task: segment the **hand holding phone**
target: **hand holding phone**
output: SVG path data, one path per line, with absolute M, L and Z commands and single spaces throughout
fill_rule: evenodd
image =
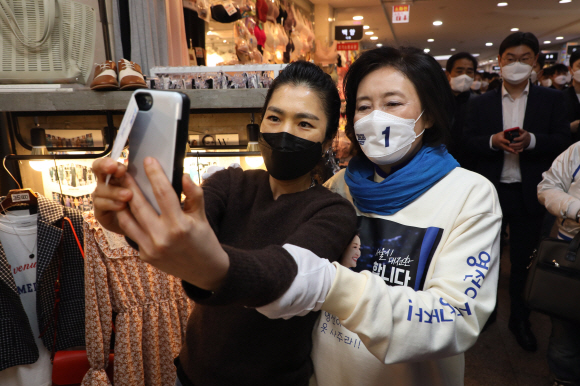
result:
M 173 91 L 139 90 L 133 94 L 139 110 L 129 136 L 129 160 L 127 172 L 132 176 L 147 200 L 160 215 L 160 207 L 156 199 L 150 182 L 144 170 L 143 163 L 146 157 L 151 157 L 156 159 L 173 187 L 178 198 L 181 198 L 182 186 L 183 165 L 187 140 L 190 102 L 188 96 L 182 93 Z M 137 245 L 132 240 L 127 239 L 130 245 L 137 249 Z
M 503 131 L 505 132 L 504 133 L 504 137 L 511 143 L 513 143 L 515 139 L 515 138 L 519 137 L 520 133 L 519 134 L 520 128 L 518 127 L 514 127 Z

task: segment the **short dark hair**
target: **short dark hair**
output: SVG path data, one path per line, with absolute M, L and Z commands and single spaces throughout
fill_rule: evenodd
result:
M 356 109 L 356 99 L 359 86 L 363 79 L 371 73 L 382 68 L 390 67 L 399 71 L 413 84 L 418 95 L 424 112 L 423 117 L 434 122 L 432 127 L 425 131 L 423 135 L 424 144 L 435 146 L 446 141 L 454 114 L 454 97 L 447 79 L 439 64 L 432 56 L 425 54 L 422 50 L 412 47 L 402 47 L 398 49 L 393 47 L 384 46 L 364 52 L 350 67 L 345 77 L 344 93 L 346 100 L 346 114 L 347 122 L 345 131 L 352 144 L 352 149 L 357 154 L 364 155 L 355 136 L 354 127 L 354 117 Z
M 514 32 L 505 38 L 502 42 L 499 48 L 499 54 L 501 57 L 508 48 L 515 47 L 522 45 L 525 45 L 531 49 L 536 56 L 539 52 L 539 44 L 538 40 L 535 35 L 529 32 Z
M 580 50 L 576 50 L 571 54 L 569 63 L 570 67 L 572 67 L 576 61 L 580 59 Z
M 555 64 L 550 67 L 551 73 L 550 73 L 551 75 L 559 73 L 568 73 L 569 71 L 568 67 L 563 64 L 559 63 L 557 64 Z
M 266 96 L 262 111 L 262 116 L 265 116 L 268 105 L 274 92 L 279 88 L 285 85 L 301 86 L 305 86 L 316 92 L 319 97 L 327 119 L 327 125 L 325 137 L 326 141 L 333 139 L 337 133 L 339 124 L 341 100 L 336 85 L 330 76 L 315 64 L 304 61 L 298 61 L 290 64 L 282 70 L 278 76 L 274 80 Z
M 460 52 L 455 54 L 449 58 L 446 64 L 446 68 L 447 72 L 451 73 L 452 70 L 456 61 L 462 59 L 467 59 L 471 61 L 472 61 L 474 67 L 474 71 L 476 71 L 478 66 L 478 62 L 474 56 L 467 52 Z
M 554 74 L 554 70 L 553 67 L 548 67 L 543 70 L 543 75 L 546 76 L 552 76 Z
M 492 79 L 492 74 L 486 71 L 485 70 L 482 74 L 482 78 L 485 79 Z
M 540 69 L 544 69 L 543 68 L 545 64 L 545 56 L 541 55 L 539 57 L 538 55 L 537 63 L 539 64 L 540 68 Z

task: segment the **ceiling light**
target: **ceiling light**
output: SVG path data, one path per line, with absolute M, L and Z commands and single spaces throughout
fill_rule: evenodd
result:
M 227 43 L 227 40 L 223 40 L 223 43 Z
M 429 53 L 430 51 L 430 49 L 429 48 L 425 48 L 424 51 L 425 53 Z
M 439 56 L 435 56 L 433 57 L 437 60 L 447 60 L 452 56 L 450 55 L 440 55 Z
M 378 37 L 376 36 L 371 36 L 370 39 L 373 40 L 378 40 Z
M 429 39 L 426 41 L 430 42 L 434 42 L 434 39 Z
M 573 0 L 560 0 L 559 3 L 569 3 Z
M 332 18 L 329 17 L 328 20 L 328 22 L 332 22 Z
M 443 24 L 443 22 L 441 21 L 434 21 L 433 24 L 435 26 L 439 26 Z
M 366 25 L 364 25 L 363 28 L 364 29 L 366 30 L 370 28 L 370 26 Z
M 514 32 L 519 31 L 519 28 L 512 28 L 511 31 Z
M 367 31 L 366 30 L 365 35 L 374 35 L 374 32 L 372 31 Z
M 493 43 L 492 42 L 488 42 L 484 45 L 489 46 L 493 46 Z
M 208 31 L 207 34 L 208 36 L 216 34 L 214 32 L 210 31 Z
M 381 47 L 384 45 L 380 43 L 377 43 L 376 45 L 377 47 Z
M 551 41 L 547 40 L 542 43 L 546 44 L 551 44 Z
M 508 3 L 506 2 L 501 2 L 496 5 L 499 7 L 504 7 L 508 5 Z
M 355 16 L 354 15 L 353 20 L 362 20 L 365 18 L 362 16 Z
M 472 55 L 472 56 L 477 57 L 481 56 L 480 55 L 479 53 L 475 53 L 473 54 Z
M 449 50 L 453 52 L 457 50 L 455 48 L 451 48 L 451 49 Z
M 556 40 L 562 40 L 565 38 L 562 36 L 558 36 L 560 37 L 556 37 Z

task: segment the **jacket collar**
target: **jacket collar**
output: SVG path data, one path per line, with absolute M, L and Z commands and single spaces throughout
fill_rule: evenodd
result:
M 64 216 L 62 206 L 50 200 L 39 194 L 38 197 L 38 215 L 37 228 L 37 249 L 38 253 L 37 260 L 37 285 L 40 285 L 43 273 L 49 265 L 60 242 L 62 233 L 61 222 Z M 4 250 L 0 244 L 0 280 L 17 294 L 17 288 L 12 273 L 8 264 Z
M 524 120 L 522 129 L 527 130 L 532 122 L 534 122 L 534 116 L 537 111 L 541 110 L 541 106 L 537 106 L 538 99 L 537 99 L 540 86 L 536 86 L 529 83 L 526 89 L 528 92 L 528 100 L 527 98 Z M 502 83 L 502 87 L 494 90 L 495 94 L 493 109 L 493 114 L 495 122 L 493 126 L 503 130 L 503 107 L 502 103 L 504 87 Z

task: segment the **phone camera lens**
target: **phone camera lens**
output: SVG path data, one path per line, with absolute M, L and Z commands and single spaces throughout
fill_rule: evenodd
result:
M 151 95 L 146 93 L 140 93 L 135 97 L 139 108 L 142 111 L 147 111 L 151 109 L 153 104 L 153 99 Z

